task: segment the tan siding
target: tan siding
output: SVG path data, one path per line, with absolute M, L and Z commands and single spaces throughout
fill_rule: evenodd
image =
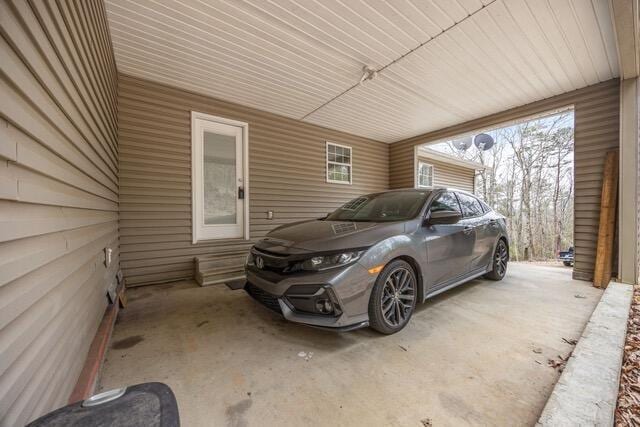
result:
M 574 233 L 575 258 L 574 277 L 590 281 L 593 276 L 596 241 L 598 231 L 599 209 L 603 164 L 606 151 L 619 148 L 619 81 L 615 79 L 605 82 L 479 119 L 395 143 L 390 145 L 390 188 L 411 186 L 413 181 L 413 146 L 484 128 L 566 106 L 573 105 L 575 113 L 575 210 Z
M 321 216 L 357 195 L 388 188 L 388 145 L 196 94 L 156 83 L 122 75 L 119 80 L 120 208 L 121 264 L 128 286 L 152 283 L 194 276 L 194 256 L 247 248 L 250 242 L 242 240 L 222 240 L 191 244 L 191 202 L 190 111 L 198 111 L 249 123 L 249 182 L 250 232 L 251 242 L 259 239 L 276 226 L 290 222 Z M 325 140 L 353 146 L 353 185 L 326 184 L 325 179 Z M 274 210 L 274 220 L 265 219 L 268 210 Z
M 419 160 L 434 166 L 434 186 L 448 187 L 463 190 L 470 192 L 474 192 L 475 170 L 429 158 L 425 156 L 418 156 Z
M 114 281 L 118 265 L 118 213 L 116 95 L 117 74 L 109 43 L 103 3 L 97 0 L 84 2 L 0 1 L 0 50 L 2 73 L 0 79 L 0 232 L 0 426 L 22 425 L 39 415 L 67 403 L 106 305 L 105 289 Z M 113 248 L 113 262 L 108 270 L 103 263 L 105 246 Z

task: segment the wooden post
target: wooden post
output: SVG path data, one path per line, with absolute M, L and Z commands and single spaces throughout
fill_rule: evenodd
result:
M 613 246 L 615 233 L 617 198 L 618 172 L 618 151 L 610 151 L 606 153 L 603 175 L 599 227 L 598 235 L 595 267 L 594 276 L 594 287 L 605 288 L 611 279 L 613 258 Z

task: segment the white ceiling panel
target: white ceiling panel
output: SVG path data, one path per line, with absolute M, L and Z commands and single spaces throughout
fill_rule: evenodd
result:
M 117 65 L 121 72 L 183 88 L 244 105 L 387 142 L 392 142 L 569 91 L 618 76 L 615 41 L 607 0 L 215 0 L 105 0 Z M 358 85 L 364 65 L 379 71 L 376 78 Z

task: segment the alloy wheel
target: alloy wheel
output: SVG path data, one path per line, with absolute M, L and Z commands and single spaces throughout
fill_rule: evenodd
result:
M 495 259 L 495 267 L 496 271 L 501 278 L 506 272 L 507 265 L 508 259 L 508 254 L 506 246 L 504 241 L 500 240 L 496 249 L 494 257 Z
M 399 267 L 391 272 L 388 276 L 385 282 L 382 294 L 381 303 L 382 313 L 385 321 L 389 326 L 396 327 L 403 324 L 411 314 L 415 297 L 415 282 L 413 274 L 407 269 L 403 267 Z

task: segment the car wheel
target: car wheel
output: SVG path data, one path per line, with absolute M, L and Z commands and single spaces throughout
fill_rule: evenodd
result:
M 493 270 L 484 276 L 489 279 L 498 281 L 503 279 L 505 275 L 507 270 L 508 258 L 508 251 L 507 246 L 504 240 L 500 239 L 496 247 L 493 258 Z
M 572 263 L 569 261 L 563 261 L 563 264 L 568 267 L 572 266 Z
M 398 332 L 407 324 L 415 309 L 417 293 L 417 281 L 414 269 L 406 262 L 399 259 L 388 264 L 379 275 L 373 288 L 369 303 L 369 319 L 371 328 L 383 334 L 392 334 Z

